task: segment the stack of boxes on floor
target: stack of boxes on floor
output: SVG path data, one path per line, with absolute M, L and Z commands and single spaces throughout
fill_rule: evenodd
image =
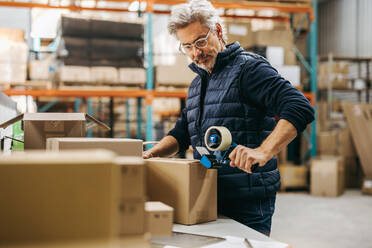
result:
M 28 47 L 24 39 L 24 31 L 20 29 L 12 29 L 0 27 L 0 83 L 23 83 L 26 81 L 27 73 Z
M 59 52 L 59 58 L 63 61 L 64 65 L 59 70 L 59 80 L 62 82 L 76 83 L 113 84 L 139 85 L 143 86 L 145 82 L 145 71 L 143 68 L 143 52 L 144 44 L 143 37 L 144 29 L 143 24 L 100 20 L 62 16 L 59 33 L 61 37 Z
M 217 171 L 203 167 L 197 160 L 161 159 L 142 160 L 143 140 L 72 137 L 81 135 L 70 132 L 74 129 L 84 137 L 87 117 L 83 114 L 57 114 L 41 113 L 22 116 L 25 129 L 26 153 L 13 153 L 9 156 L 0 156 L 0 182 L 3 204 L 0 205 L 0 242 L 5 245 L 24 246 L 32 244 L 42 247 L 51 247 L 65 244 L 95 247 L 150 247 L 150 237 L 163 237 L 172 235 L 172 222 L 189 225 L 216 220 L 217 216 Z M 40 149 L 33 152 L 29 149 Z M 29 135 L 32 139 L 26 139 Z
M 322 101 L 317 103 L 317 121 L 317 150 L 318 158 L 312 161 L 311 174 L 311 193 L 315 195 L 336 196 L 342 194 L 345 188 L 360 188 L 363 179 L 363 175 L 351 133 L 350 126 L 343 113 L 339 112 L 336 116 L 336 111 L 328 115 L 327 103 Z M 342 112 L 342 109 L 337 110 Z

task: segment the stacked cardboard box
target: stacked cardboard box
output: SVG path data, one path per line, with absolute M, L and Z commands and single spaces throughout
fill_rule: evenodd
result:
M 308 171 L 309 173 L 308 167 L 307 167 L 303 165 L 299 166 L 293 164 L 287 163 L 283 164 L 280 164 L 278 168 L 279 168 L 280 173 L 281 177 L 281 186 L 283 189 L 290 188 L 304 188 L 308 187 L 309 183 L 308 182 Z
M 114 138 L 73 138 L 47 138 L 47 149 L 57 151 L 62 150 L 95 149 L 106 149 L 114 152 L 120 156 L 129 156 L 142 157 L 143 143 L 142 140 L 136 139 Z
M 24 40 L 24 31 L 17 29 L 12 29 L 0 27 L 0 82 L 11 83 L 13 82 L 18 83 L 23 83 L 26 81 L 27 73 L 28 47 Z
M 345 185 L 344 184 L 345 173 L 344 166 L 343 158 L 340 156 L 329 156 L 325 157 L 322 157 L 311 161 L 311 194 L 315 196 L 326 196 L 335 197 L 343 194 Z
M 349 87 L 348 83 L 349 83 L 348 77 L 349 71 L 349 64 L 344 62 L 334 62 L 330 63 L 328 62 L 324 62 L 326 63 L 321 63 L 319 64 L 318 73 L 318 89 L 328 89 L 329 84 L 331 88 L 336 89 L 348 89 Z
M 146 202 L 145 206 L 146 216 L 146 230 L 151 233 L 151 237 L 158 237 L 171 236 L 172 232 L 173 220 L 173 208 L 161 202 Z
M 212 169 L 208 169 L 201 165 L 199 160 L 173 159 L 166 159 L 155 158 L 146 160 L 147 178 L 147 188 L 148 196 L 151 201 L 160 201 L 174 208 L 174 223 L 189 225 L 216 220 L 217 218 L 217 171 Z

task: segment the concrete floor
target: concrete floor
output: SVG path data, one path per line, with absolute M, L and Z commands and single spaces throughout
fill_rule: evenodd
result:
M 348 190 L 342 196 L 335 198 L 314 197 L 306 193 L 279 193 L 277 197 L 276 207 L 276 211 L 273 218 L 271 238 L 290 244 L 294 248 L 353 248 L 357 247 L 362 248 L 372 248 L 372 196 L 361 195 L 360 190 Z

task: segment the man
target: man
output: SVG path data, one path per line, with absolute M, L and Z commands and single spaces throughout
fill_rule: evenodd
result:
M 307 99 L 286 80 L 282 78 L 272 66 L 263 57 L 243 51 L 238 42 L 226 45 L 221 21 L 211 3 L 205 0 L 193 0 L 185 4 L 178 5 L 173 8 L 168 26 L 170 34 L 175 35 L 180 42 L 180 50 L 192 59 L 193 63 L 189 67 L 199 75 L 192 81 L 189 89 L 186 106 L 175 126 L 158 144 L 144 153 L 143 157 L 148 158 L 157 156 L 164 157 L 188 149 L 189 145 L 193 146 L 195 159 L 200 159 L 196 146 L 205 146 L 203 137 L 207 129 L 211 126 L 226 126 L 230 131 L 234 142 L 239 144 L 230 154 L 230 166 L 225 166 L 218 170 L 218 212 L 269 236 L 271 225 L 271 219 L 274 211 L 276 192 L 280 187 L 280 179 L 275 156 L 301 132 L 305 129 L 307 124 L 314 120 L 314 111 Z M 276 124 L 273 116 L 279 116 L 279 120 Z

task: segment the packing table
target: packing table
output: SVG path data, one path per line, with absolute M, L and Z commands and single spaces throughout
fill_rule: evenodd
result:
M 289 248 L 289 245 L 273 240 L 266 236 L 254 230 L 227 217 L 219 216 L 219 218 L 215 221 L 189 226 L 177 224 L 174 224 L 173 229 L 174 234 L 172 237 L 162 238 L 154 238 L 152 241 L 152 247 L 160 248 L 161 247 L 201 247 L 209 248 L 230 247 L 236 248 L 240 247 L 249 248 Z

